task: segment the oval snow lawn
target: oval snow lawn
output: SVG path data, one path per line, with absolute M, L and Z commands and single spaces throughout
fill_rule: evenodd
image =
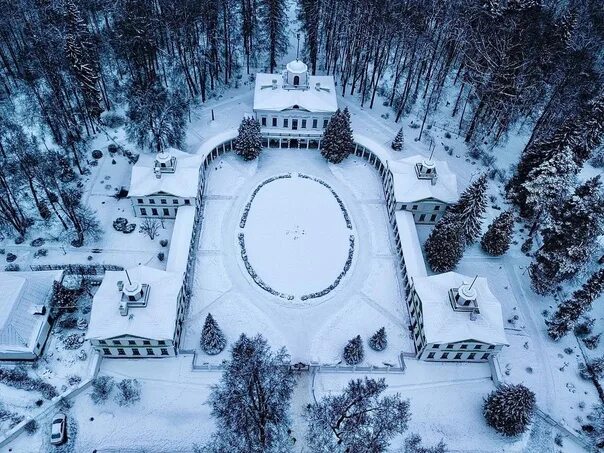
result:
M 330 286 L 342 271 L 348 256 L 350 230 L 348 229 L 340 206 L 329 189 L 315 181 L 292 174 L 292 178 L 274 180 L 261 188 L 252 202 L 244 230 L 247 253 L 250 264 L 261 279 L 274 290 L 293 295 L 297 298 L 303 295 L 320 291 Z

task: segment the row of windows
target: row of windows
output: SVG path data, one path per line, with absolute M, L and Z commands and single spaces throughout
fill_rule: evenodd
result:
M 164 205 L 168 204 L 168 200 L 163 198 L 161 199 L 160 200 L 160 204 Z M 138 198 L 137 201 L 138 204 L 145 204 L 145 202 L 143 198 Z M 148 204 L 156 204 L 156 203 L 155 199 L 151 198 L 148 200 Z M 171 200 L 174 205 L 178 205 L 179 204 L 179 200 L 175 198 L 175 199 Z M 185 200 L 185 204 L 189 204 L 186 202 L 189 200 Z
M 122 344 L 122 340 L 113 340 L 110 342 L 114 345 L 118 345 L 118 346 L 123 344 L 126 345 L 126 344 L 131 345 L 137 345 L 137 342 L 134 340 L 130 340 L 124 341 Z M 151 345 L 151 341 L 149 340 L 143 340 L 142 344 L 145 345 Z M 99 344 L 104 345 L 108 344 L 109 343 L 105 340 L 99 340 Z M 159 345 L 164 345 L 167 343 L 163 340 L 160 340 L 156 343 Z
M 152 356 L 156 355 L 154 349 L 150 348 L 146 348 L 146 355 Z M 139 349 L 133 347 L 131 350 L 133 356 L 141 356 Z M 117 348 L 118 356 L 126 356 L 125 349 L 121 348 Z M 170 355 L 167 348 L 161 348 L 161 355 L 166 356 Z M 104 355 L 113 355 L 110 348 L 103 348 Z
M 307 119 L 301 119 L 293 118 L 291 121 L 291 126 L 292 130 L 297 130 L 298 128 L 305 129 L 307 128 Z M 282 118 L 282 128 L 290 128 L 289 118 Z M 272 127 L 278 127 L 278 117 L 272 117 L 271 120 Z M 312 128 L 317 130 L 318 126 L 318 119 L 314 118 L 312 120 Z M 267 117 L 263 116 L 261 119 L 261 125 L 266 128 L 267 125 Z M 326 128 L 329 120 L 324 118 L 323 123 L 323 128 Z
M 445 345 L 446 349 L 453 349 L 455 346 L 455 344 L 447 344 Z M 473 349 L 475 350 L 479 350 L 483 349 L 483 345 L 475 345 Z M 468 349 L 468 344 L 461 344 L 460 349 Z M 434 344 L 432 346 L 434 349 L 438 349 L 442 346 L 439 344 Z M 495 345 L 489 345 L 486 349 L 492 350 L 495 349 Z
M 453 356 L 453 360 L 462 360 L 462 353 L 456 353 L 454 357 Z M 467 360 L 475 360 L 476 356 L 476 353 L 470 353 L 467 358 Z M 448 359 L 450 353 L 446 352 L 441 354 L 440 359 Z M 489 358 L 490 354 L 489 353 L 485 353 L 483 354 L 482 355 L 481 360 L 486 360 Z M 427 358 L 429 359 L 433 359 L 435 358 L 435 354 L 434 352 L 430 352 Z
M 437 204 L 435 205 L 434 206 L 433 211 L 440 211 L 441 207 L 441 205 Z M 411 208 L 412 211 L 414 211 L 418 210 L 419 206 L 418 204 L 413 204 Z M 404 203 L 401 207 L 402 210 L 407 210 L 407 205 L 405 204 Z
M 170 216 L 171 215 L 170 210 L 169 208 L 163 208 L 162 215 L 166 216 Z M 155 216 L 159 215 L 158 213 L 158 209 L 154 208 L 151 208 L 151 215 Z M 140 214 L 143 216 L 147 215 L 147 209 L 145 208 L 140 208 Z

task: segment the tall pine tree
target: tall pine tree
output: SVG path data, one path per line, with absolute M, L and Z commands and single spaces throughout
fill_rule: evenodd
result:
M 268 59 L 269 72 L 274 73 L 277 66 L 277 61 L 287 50 L 288 42 L 287 31 L 288 27 L 287 12 L 287 0 L 258 0 L 260 15 L 259 26 L 263 33 L 263 40 Z
M 249 117 L 245 117 L 240 124 L 237 137 L 234 142 L 235 152 L 246 160 L 252 160 L 258 157 L 262 148 L 261 125 L 255 118 Z
M 548 334 L 552 339 L 557 340 L 572 330 L 581 316 L 590 309 L 592 304 L 598 297 L 604 293 L 604 269 L 600 269 L 591 276 L 580 289 L 574 292 L 570 299 L 566 300 L 560 304 L 551 319 L 547 322 L 548 326 Z
M 447 272 L 453 270 L 462 258 L 465 245 L 461 228 L 459 223 L 453 214 L 449 214 L 440 219 L 431 232 L 425 243 L 426 258 L 431 269 L 435 272 Z
M 343 110 L 338 109 L 331 118 L 324 132 L 321 142 L 321 153 L 330 163 L 341 163 L 347 156 L 353 152 L 354 146 L 353 132 L 350 123 L 350 115 L 348 109 L 346 108 Z
M 400 128 L 393 141 L 391 145 L 392 149 L 396 151 L 400 151 L 402 150 L 404 145 L 404 141 L 403 128 Z
M 481 245 L 484 251 L 491 255 L 496 256 L 502 255 L 507 252 L 510 246 L 512 236 L 514 221 L 513 213 L 508 210 L 496 217 L 483 236 L 481 241 Z
M 208 313 L 202 331 L 200 344 L 203 351 L 210 355 L 216 355 L 223 351 L 226 345 L 226 339 L 222 331 L 213 317 L 210 313 Z
M 486 174 L 483 174 L 466 188 L 456 203 L 448 208 L 445 216 L 454 216 L 460 228 L 462 239 L 466 244 L 473 244 L 480 235 L 482 221 L 486 210 L 487 202 L 487 196 L 486 192 L 488 186 Z
M 537 251 L 529 269 L 533 288 L 540 294 L 552 293 L 561 282 L 573 278 L 584 269 L 593 253 L 597 237 L 604 232 L 604 196 L 602 192 L 602 184 L 599 177 L 595 177 L 578 187 L 573 194 L 563 203 L 552 207 L 550 223 L 542 230 L 543 245 Z

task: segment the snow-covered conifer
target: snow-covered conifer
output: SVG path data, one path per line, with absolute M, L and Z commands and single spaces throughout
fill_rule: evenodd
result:
M 408 401 L 402 400 L 399 394 L 381 396 L 387 388 L 384 378 L 377 380 L 367 378 L 352 380 L 341 394 L 331 394 L 306 407 L 305 415 L 308 425 L 306 438 L 309 451 L 320 453 L 370 452 L 379 453 L 387 451 L 392 438 L 406 430 L 410 415 Z
M 340 163 L 354 150 L 354 142 L 352 129 L 350 125 L 350 115 L 348 109 L 346 108 L 343 110 L 338 109 L 332 116 L 324 132 L 321 142 L 321 155 L 331 163 Z
M 364 349 L 361 337 L 358 335 L 350 340 L 344 349 L 343 356 L 345 362 L 349 365 L 356 365 L 363 361 L 364 355 Z
M 592 275 L 582 287 L 573 293 L 570 299 L 560 303 L 552 318 L 547 322 L 548 326 L 548 334 L 552 339 L 557 340 L 573 329 L 580 317 L 591 308 L 591 304 L 601 295 L 604 293 L 604 269 L 600 269 Z
M 260 123 L 255 118 L 249 117 L 245 117 L 239 126 L 238 135 L 234 142 L 235 152 L 246 160 L 250 161 L 258 157 L 262 147 L 261 130 Z
M 210 355 L 216 355 L 223 351 L 226 345 L 226 338 L 211 314 L 208 313 L 202 330 L 201 341 L 201 347 L 203 351 Z
M 486 193 L 488 185 L 486 174 L 483 174 L 467 187 L 461 195 L 458 201 L 448 209 L 447 214 L 454 214 L 459 225 L 463 241 L 467 244 L 471 244 L 476 241 L 480 234 L 483 217 L 486 210 L 487 202 L 487 195 Z
M 481 245 L 484 250 L 491 255 L 498 256 L 506 253 L 510 245 L 512 236 L 514 221 L 513 213 L 510 211 L 505 211 L 495 218 L 483 236 L 481 241 Z
M 392 149 L 396 151 L 400 151 L 403 149 L 404 143 L 403 128 L 400 128 L 393 141 L 391 145 Z
M 485 400 L 483 411 L 487 424 L 503 434 L 509 436 L 515 436 L 525 432 L 532 420 L 534 414 L 536 398 L 533 392 L 523 385 L 510 385 L 504 384 L 496 390 L 491 393 Z
M 447 213 L 436 225 L 425 242 L 425 249 L 427 261 L 434 272 L 445 272 L 453 270 L 463 256 L 464 244 L 460 226 L 455 215 Z
M 375 334 L 371 336 L 368 342 L 372 350 L 379 351 L 383 351 L 387 346 L 387 335 L 385 329 L 385 327 L 381 327 Z

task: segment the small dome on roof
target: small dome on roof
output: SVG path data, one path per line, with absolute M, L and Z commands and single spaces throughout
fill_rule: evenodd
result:
M 298 74 L 306 72 L 308 68 L 306 64 L 299 60 L 294 60 L 287 64 L 287 70 L 292 73 L 298 73 Z

